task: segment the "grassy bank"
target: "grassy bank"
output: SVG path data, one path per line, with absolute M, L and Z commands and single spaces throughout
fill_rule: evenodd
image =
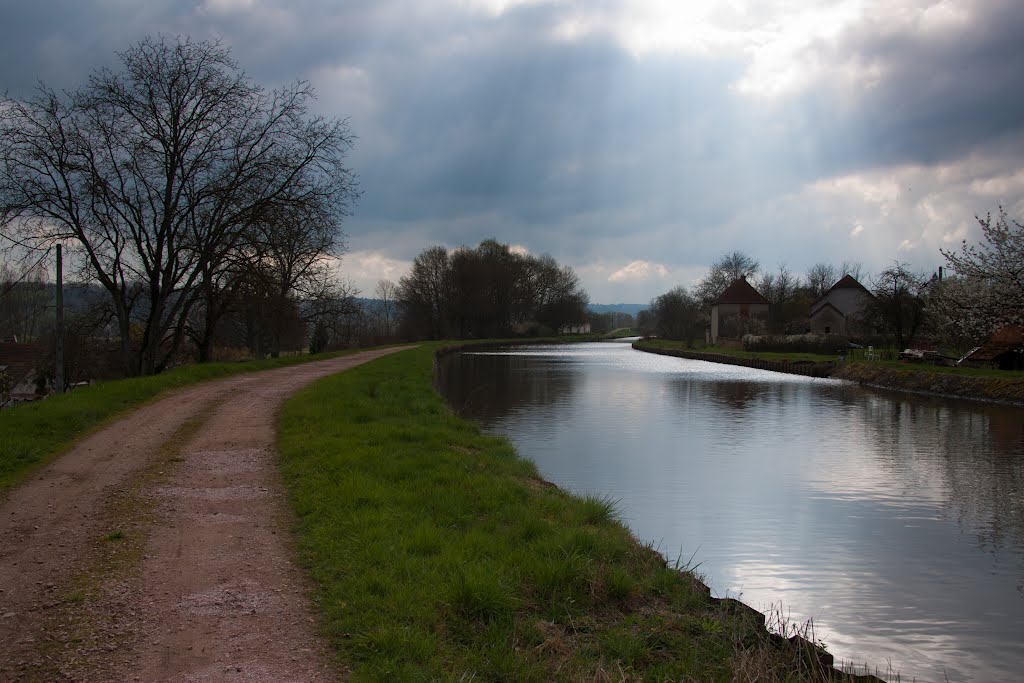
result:
M 1024 405 L 1024 373 L 993 370 L 978 370 L 955 368 L 939 368 L 894 362 L 860 362 L 844 364 L 833 373 L 833 377 L 885 389 L 959 398 L 1005 402 Z
M 74 440 L 128 409 L 141 405 L 162 392 L 207 380 L 327 358 L 338 354 L 325 354 L 316 356 L 293 356 L 255 361 L 183 366 L 159 375 L 104 382 L 76 389 L 68 394 L 0 410 L 0 493 L 22 480 L 32 471 L 68 448 Z
M 988 400 L 1024 404 L 1024 372 L 976 368 L 949 367 L 895 360 L 865 359 L 862 350 L 858 350 L 843 362 L 828 368 L 828 376 L 884 389 L 979 400 Z M 833 363 L 837 356 L 802 353 L 751 352 L 723 347 L 703 347 L 692 351 L 715 354 L 747 361 L 761 360 L 773 363 Z M 646 339 L 634 344 L 634 348 L 656 352 L 691 351 L 684 342 L 659 339 Z M 779 367 L 770 365 L 764 369 L 786 371 Z
M 573 497 L 541 480 L 533 464 L 518 457 L 506 440 L 482 434 L 478 427 L 452 415 L 432 388 L 432 364 L 437 345 L 424 345 L 319 381 L 287 402 L 278 422 L 282 469 L 298 521 L 300 556 L 314 579 L 325 632 L 356 680 L 795 680 L 815 678 L 811 667 L 799 668 L 790 647 L 772 642 L 757 622 L 731 601 L 714 601 L 694 574 L 674 570 L 652 549 L 639 545 L 615 518 L 613 501 Z
M 777 352 L 753 352 L 722 346 L 713 346 L 695 345 L 691 350 L 684 341 L 671 340 L 658 338 L 649 338 L 642 341 L 642 346 L 653 349 L 694 351 L 724 355 L 747 359 L 760 359 L 785 362 L 799 362 L 803 361 L 822 362 L 836 361 L 837 353 L 828 355 L 809 353 Z

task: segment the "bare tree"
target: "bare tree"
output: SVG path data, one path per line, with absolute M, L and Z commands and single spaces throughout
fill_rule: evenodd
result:
M 837 269 L 831 264 L 823 262 L 819 262 L 810 267 L 807 272 L 805 278 L 807 285 L 815 299 L 819 298 L 841 278 L 837 273 Z
M 839 267 L 840 276 L 850 275 L 853 278 L 859 282 L 864 275 L 863 266 L 860 262 L 848 261 L 843 261 Z
M 342 162 L 353 140 L 345 121 L 308 116 L 308 105 L 315 93 L 304 81 L 270 92 L 247 79 L 220 43 L 148 37 L 119 55 L 122 69 L 96 71 L 85 86 L 62 96 L 42 85 L 37 95 L 23 102 L 4 98 L 0 105 L 0 225 L 22 244 L 38 248 L 59 239 L 76 241 L 83 255 L 83 267 L 113 298 L 124 358 L 135 357 L 133 372 L 151 373 L 161 370 L 180 348 L 202 280 L 217 272 L 246 232 L 282 206 L 303 207 L 329 217 L 336 228 L 357 195 L 355 175 Z M 139 324 L 138 349 L 133 349 L 133 323 Z
M 387 279 L 383 279 L 377 282 L 374 293 L 379 302 L 378 316 L 380 323 L 381 329 L 385 337 L 390 337 L 394 335 L 396 330 L 397 314 L 397 296 L 398 286 L 392 281 Z
M 771 310 L 770 319 L 772 327 L 780 331 L 784 329 L 788 322 L 786 314 L 787 304 L 792 298 L 799 285 L 799 278 L 790 271 L 785 263 L 779 263 L 777 273 L 765 272 L 758 278 L 755 288 L 769 301 Z
M 740 251 L 734 251 L 723 256 L 713 264 L 704 278 L 697 285 L 695 294 L 704 306 L 708 306 L 723 293 L 728 286 L 734 281 L 741 278 L 752 279 L 760 272 L 760 265 L 757 260 Z
M 53 291 L 46 271 L 40 261 L 21 272 L 5 261 L 0 267 L 0 335 L 13 335 L 21 341 L 28 341 L 38 338 L 52 322 Z
M 864 314 L 868 320 L 895 337 L 898 348 L 903 349 L 911 341 L 925 319 L 925 307 L 926 281 L 923 275 L 911 270 L 908 265 L 897 261 L 894 265 L 884 270 L 874 278 L 871 291 L 874 296 L 867 302 Z

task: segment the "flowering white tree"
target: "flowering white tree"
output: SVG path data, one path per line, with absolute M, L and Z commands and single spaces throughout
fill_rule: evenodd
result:
M 1009 324 L 1024 324 L 1024 225 L 1009 218 L 1001 206 L 995 220 L 990 213 L 977 219 L 982 230 L 982 241 L 976 245 L 963 242 L 959 251 L 941 251 L 950 269 L 959 275 L 967 285 L 942 288 L 948 312 L 962 326 L 970 327 L 978 336 L 985 336 L 995 328 Z

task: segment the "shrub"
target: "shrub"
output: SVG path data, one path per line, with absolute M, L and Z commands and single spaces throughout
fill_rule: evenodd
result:
M 743 337 L 743 347 L 745 351 L 828 354 L 833 354 L 839 349 L 846 349 L 849 345 L 850 339 L 845 336 L 828 334 L 822 335 L 809 333 L 797 335 L 747 335 Z

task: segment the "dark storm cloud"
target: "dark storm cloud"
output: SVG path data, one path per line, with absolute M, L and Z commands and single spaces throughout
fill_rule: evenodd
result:
M 1020 145 L 1020 133 L 1024 132 L 1024 40 L 1024 5 L 1015 0 L 981 0 L 965 5 L 970 14 L 962 25 L 957 22 L 943 29 L 927 31 L 918 26 L 891 25 L 885 20 L 868 20 L 848 31 L 836 45 L 818 54 L 829 62 L 877 69 L 881 76 L 875 86 L 837 93 L 826 85 L 804 94 L 803 112 L 817 120 L 825 166 L 838 162 L 845 170 L 905 163 L 931 165 L 957 159 L 976 151 L 1007 144 Z M 839 112 L 827 104 L 837 102 L 849 103 Z
M 28 94 L 38 78 L 59 89 L 81 84 L 93 67 L 116 64 L 116 53 L 148 34 L 189 35 L 196 39 L 221 38 L 251 78 L 270 87 L 304 77 L 318 87 L 320 113 L 348 117 L 358 142 L 351 158 L 365 193 L 347 227 L 354 249 L 376 249 L 395 259 L 408 259 L 430 243 L 469 244 L 491 236 L 580 264 L 642 259 L 665 264 L 705 265 L 729 250 L 748 247 L 765 263 L 841 260 L 854 221 L 871 222 L 876 207 L 830 201 L 804 202 L 801 193 L 820 179 L 912 164 L 927 166 L 980 154 L 1011 171 L 1024 150 L 1024 98 L 1019 74 L 1024 73 L 1024 11 L 1018 2 L 998 0 L 964 3 L 970 16 L 959 28 L 922 29 L 915 10 L 890 14 L 890 3 L 794 59 L 818 65 L 821 76 L 788 95 L 752 96 L 738 88 L 755 56 L 736 44 L 713 51 L 630 52 L 610 25 L 566 39 L 553 31 L 576 10 L 565 2 L 517 6 L 498 14 L 467 9 L 467 3 L 299 0 L 293 2 L 55 1 L 11 4 L 4 14 L 0 88 L 18 97 Z M 737 11 L 733 28 L 744 32 L 783 21 L 774 5 L 755 5 L 758 13 Z M 871 71 L 874 84 L 851 86 L 841 76 L 851 70 Z M 629 21 L 619 2 L 602 2 L 598 8 Z M 808 226 L 834 225 L 808 240 Z

